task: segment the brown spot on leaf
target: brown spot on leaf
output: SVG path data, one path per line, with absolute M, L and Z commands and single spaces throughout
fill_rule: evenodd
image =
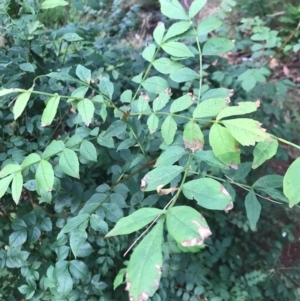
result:
M 230 165 L 229 166 L 233 169 L 237 170 L 238 169 L 238 165 L 234 163 L 230 163 Z
M 160 276 L 162 274 L 161 267 L 162 266 L 156 265 L 155 266 L 157 269 Z M 157 281 L 157 280 L 156 279 L 156 281 Z
M 190 96 L 191 100 L 194 101 L 195 99 L 195 97 L 193 93 L 189 93 L 186 95 Z
M 164 91 L 166 94 L 171 95 L 172 92 L 170 88 L 165 89 Z
M 192 144 L 191 145 L 188 141 L 184 140 L 184 144 L 186 148 L 193 150 L 191 151 L 193 152 L 197 150 L 202 150 L 203 148 L 203 143 L 201 143 L 201 141 L 197 139 L 194 139 Z
M 233 209 L 234 206 L 232 200 L 226 207 L 224 210 L 227 212 Z
M 230 196 L 230 195 L 223 185 L 221 185 L 221 191 L 224 195 L 229 196 Z
M 143 179 L 142 177 L 140 188 L 143 189 L 147 186 L 147 180 L 145 176 Z
M 129 282 L 127 282 L 126 285 L 125 290 L 129 291 L 130 287 L 131 287 L 131 283 Z
M 230 97 L 234 95 L 234 90 L 232 89 L 228 89 L 229 98 Z
M 255 106 L 258 108 L 260 105 L 260 100 L 258 100 L 255 102 Z
M 230 102 L 231 101 L 229 97 L 226 97 L 225 99 L 226 101 L 227 106 Z
M 167 195 L 173 192 L 178 190 L 178 188 L 176 187 L 172 187 L 167 189 L 163 189 L 161 188 L 165 185 L 159 185 L 156 190 L 157 190 L 158 195 Z
M 203 244 L 204 240 L 210 236 L 212 234 L 209 228 L 210 227 L 205 227 L 199 223 L 200 222 L 193 220 L 195 221 L 191 221 L 198 226 L 198 232 L 200 236 L 200 238 L 194 238 L 190 240 L 185 240 L 182 242 L 182 246 L 187 247 L 195 246 L 199 246 Z
M 150 98 L 147 93 L 143 92 L 141 92 L 141 96 L 146 100 L 149 101 L 150 99 Z
M 147 293 L 143 292 L 138 298 L 138 301 L 144 301 L 148 300 L 149 296 Z

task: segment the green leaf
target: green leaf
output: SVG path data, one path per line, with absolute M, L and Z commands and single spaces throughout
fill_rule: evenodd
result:
M 24 90 L 13 88 L 9 88 L 11 89 L 4 89 L 0 90 L 0 97 L 5 95 L 15 93 L 21 92 Z
M 203 151 L 195 151 L 194 154 L 194 158 L 199 162 L 205 161 L 208 165 L 213 166 L 219 167 L 223 169 L 228 169 L 228 167 L 221 162 L 221 161 L 217 159 L 213 152 L 214 151 L 208 150 L 205 151 L 201 150 Z
M 195 199 L 197 201 L 198 205 L 207 209 L 214 210 L 226 210 L 231 204 L 231 197 L 225 188 L 220 183 L 215 180 L 208 178 L 202 178 L 200 179 L 194 180 L 187 182 L 183 185 L 183 193 L 187 198 L 191 200 Z
M 170 97 L 169 93 L 165 92 L 161 92 L 157 98 L 153 101 L 153 111 L 155 112 L 160 110 L 165 107 L 168 102 L 170 98 Z
M 187 153 L 187 151 L 183 148 L 179 146 L 170 146 L 159 156 L 154 166 L 155 167 L 164 166 L 168 166 L 172 165 L 180 159 L 183 155 Z
M 64 150 L 65 148 L 64 142 L 59 140 L 52 140 L 50 144 L 47 146 L 42 155 L 43 160 L 44 159 L 48 159 L 53 156 L 58 154 Z
M 107 138 L 110 138 L 116 136 L 117 136 L 125 132 L 126 130 L 126 126 L 127 126 L 125 122 L 121 120 L 117 120 L 112 123 L 106 131 L 105 135 L 103 135 Z
M 69 4 L 67 1 L 61 0 L 47 0 L 45 1 L 41 4 L 40 9 L 49 9 L 54 8 L 60 6 L 65 6 Z
M 142 240 L 134 250 L 130 258 L 127 269 L 126 278 L 127 286 L 129 291 L 130 299 L 133 301 L 146 300 L 154 295 L 155 292 L 158 288 L 161 276 L 161 271 L 163 260 L 162 253 L 163 231 L 163 226 L 164 222 L 161 218 L 152 229 Z
M 90 141 L 86 140 L 85 140 L 81 143 L 80 148 L 80 152 L 81 156 L 90 161 L 94 161 L 97 162 L 97 152 L 95 146 Z
M 35 70 L 34 65 L 33 65 L 30 63 L 23 63 L 19 65 L 20 69 L 26 72 L 33 72 L 31 73 L 35 72 Z
M 20 199 L 23 187 L 23 177 L 21 171 L 20 171 L 14 175 L 12 183 L 12 187 L 11 188 L 13 200 L 14 200 L 17 205 Z
M 284 177 L 283 184 L 283 189 L 284 195 L 288 198 L 289 202 L 289 206 L 292 207 L 300 202 L 300 189 L 299 191 L 300 183 L 300 176 L 299 178 L 300 170 L 300 158 L 298 158 L 290 165 Z
M 104 77 L 100 79 L 99 88 L 102 93 L 107 96 L 111 99 L 114 92 L 114 86 L 113 84 L 108 78 Z
M 170 75 L 170 78 L 174 81 L 178 83 L 186 82 L 188 81 L 192 81 L 196 79 L 199 79 L 199 72 L 195 72 L 195 71 L 189 68 L 181 68 L 181 69 L 173 71 Z
M 120 101 L 123 103 L 131 103 L 132 99 L 132 91 L 130 90 L 126 90 L 121 94 L 120 99 Z
M 177 128 L 177 124 L 174 119 L 171 115 L 168 115 L 166 119 L 164 121 L 161 127 L 162 136 L 164 140 L 164 142 L 168 145 L 172 144 Z
M 266 175 L 257 180 L 252 186 L 254 188 L 279 188 L 283 186 L 283 176 L 279 175 Z
M 78 81 L 77 79 L 71 76 L 67 73 L 61 72 L 52 72 L 45 75 L 48 77 L 53 78 L 57 80 L 66 81 L 70 81 L 74 82 Z
M 113 286 L 114 286 L 114 290 L 124 282 L 124 277 L 126 273 L 126 269 L 124 268 L 120 270 L 115 278 Z
M 57 239 L 61 239 L 60 238 L 63 234 L 68 233 L 74 229 L 78 227 L 83 224 L 86 224 L 90 216 L 90 215 L 86 213 L 87 214 L 83 214 L 70 218 L 65 226 L 62 228 L 57 237 Z
M 103 131 L 98 137 L 97 139 L 97 143 L 102 146 L 109 148 L 114 148 L 114 142 L 113 138 L 109 137 L 106 137 L 105 134 L 107 132 Z
M 203 149 L 204 141 L 204 137 L 200 128 L 199 125 L 194 122 L 195 121 L 191 121 L 187 123 L 184 129 L 183 136 L 184 143 L 185 147 L 192 150 L 193 152 L 197 150 L 201 150 Z
M 189 108 L 193 103 L 193 96 L 189 94 L 187 94 L 185 95 L 180 97 L 172 102 L 170 109 L 170 112 L 173 113 L 180 112 L 185 110 Z
M 17 172 L 21 170 L 21 166 L 17 164 L 7 164 L 0 172 L 0 178 L 3 178 L 9 175 Z
M 259 105 L 259 102 L 241 102 L 236 104 L 238 105 L 236 106 L 229 106 L 222 109 L 216 118 L 216 120 L 219 120 L 230 116 L 247 114 L 252 112 L 256 111 Z
M 73 135 L 68 139 L 66 143 L 66 147 L 69 148 L 78 147 L 78 145 L 82 143 L 83 139 L 80 135 L 76 134 L 74 135 Z
M 83 38 L 78 35 L 79 34 L 69 32 L 69 33 L 64 34 L 64 35 L 60 38 L 69 42 L 74 42 L 84 40 Z
M 234 43 L 229 40 L 224 38 L 215 37 L 210 39 L 204 44 L 202 51 L 202 55 L 217 55 L 231 51 L 234 47 Z
M 201 97 L 201 99 L 202 101 L 214 98 L 223 98 L 225 99 L 231 96 L 231 90 L 224 88 L 218 88 L 214 89 L 211 89 L 206 91 Z
M 276 189 L 272 188 L 261 188 L 263 189 L 259 189 L 269 195 L 271 198 L 275 200 L 285 204 L 289 204 L 289 202 L 288 198 L 283 195 L 282 192 Z
M 193 113 L 193 118 L 197 118 L 212 117 L 217 115 L 220 111 L 228 106 L 228 101 L 224 98 L 213 98 L 211 99 L 207 99 L 201 102 L 196 108 Z
M 158 94 L 165 91 L 169 86 L 166 80 L 162 78 L 157 76 L 152 76 L 154 77 L 147 78 L 142 84 L 143 88 L 148 92 Z
M 178 42 L 167 42 L 162 45 L 162 49 L 167 53 L 175 57 L 182 58 L 194 57 L 194 55 L 185 44 Z
M 14 176 L 15 175 L 11 175 L 1 180 L 0 181 L 0 198 L 4 197 L 3 196 L 6 192 L 10 183 L 12 180 Z
M 165 26 L 164 23 L 160 22 L 159 21 L 153 33 L 153 37 L 155 41 L 158 45 L 162 45 L 160 44 L 162 43 L 165 30 Z
M 107 237 L 119 235 L 124 235 L 132 233 L 144 227 L 151 222 L 159 215 L 164 213 L 164 211 L 159 209 L 153 208 L 142 208 L 127 216 L 125 217 L 120 219 L 115 226 L 106 236 Z
M 57 275 L 57 286 L 56 288 L 57 292 L 63 295 L 66 295 L 72 291 L 73 285 L 73 281 L 67 269 L 61 269 L 62 272 Z
M 258 220 L 260 216 L 261 209 L 261 205 L 256 196 L 253 190 L 251 189 L 247 195 L 245 201 L 245 205 L 248 221 L 249 219 L 250 227 L 253 231 L 254 230 L 256 229 L 256 225 Z
M 188 21 L 181 21 L 173 24 L 171 26 L 167 32 L 164 38 L 164 42 L 173 37 L 181 34 L 189 30 L 191 26 L 191 23 Z
M 9 237 L 9 245 L 13 247 L 17 247 L 20 246 L 26 242 L 27 238 L 27 230 L 20 230 L 12 233 Z
M 253 151 L 253 154 L 254 158 L 252 168 L 255 169 L 265 162 L 267 160 L 273 157 L 277 152 L 278 145 L 278 141 L 272 139 L 272 140 L 260 142 L 256 145 Z
M 90 124 L 94 115 L 95 108 L 93 103 L 90 99 L 86 98 L 85 98 L 79 102 L 77 106 L 78 112 L 86 125 L 87 127 Z
M 74 229 L 71 231 L 70 240 L 70 246 L 72 251 L 75 258 L 77 257 L 78 251 L 87 239 L 88 236 L 86 231 L 84 230 L 78 229 Z
M 205 239 L 212 234 L 204 218 L 199 212 L 192 208 L 188 206 L 178 206 L 176 207 L 172 207 L 168 212 L 166 216 L 166 223 L 169 234 L 173 237 L 176 242 L 185 247 L 199 246 L 203 244 Z
M 79 64 L 76 69 L 76 74 L 80 80 L 87 83 L 88 84 L 90 83 L 91 79 L 91 70 L 90 70 L 83 66 Z
M 103 209 L 105 213 L 106 219 L 114 223 L 118 222 L 124 215 L 122 210 L 121 209 L 117 204 L 113 203 L 107 203 L 103 204 Z
M 161 13 L 167 17 L 171 19 L 185 20 L 189 20 L 187 13 L 178 0 L 160 0 L 161 8 Z
M 153 61 L 156 49 L 156 46 L 153 44 L 147 44 L 142 54 L 143 57 L 146 61 L 151 62 Z
M 77 178 L 79 178 L 79 163 L 78 158 L 76 154 L 73 150 L 69 149 L 64 149 L 59 159 L 59 166 L 64 173 L 70 176 Z
M 54 182 L 54 173 L 52 165 L 47 161 L 45 160 L 41 160 L 37 169 L 35 176 L 35 178 L 39 187 L 46 191 L 52 191 Z
M 28 102 L 31 95 L 31 93 L 33 90 L 33 88 L 32 88 L 27 91 L 20 94 L 19 95 L 16 100 L 13 108 L 14 120 L 16 120 L 23 112 Z
M 228 120 L 222 121 L 222 122 L 233 137 L 242 145 L 246 146 L 253 145 L 257 142 L 271 140 L 271 138 L 269 134 L 265 132 L 265 129 L 261 128 L 259 122 L 252 119 L 242 118 L 236 118 L 238 119 Z
M 41 126 L 44 127 L 50 125 L 55 117 L 59 103 L 60 99 L 60 96 L 56 94 L 50 98 L 47 102 L 46 107 L 43 112 L 41 122 Z
M 70 261 L 69 270 L 71 274 L 75 279 L 84 280 L 85 280 L 89 272 L 88 266 L 82 261 L 76 260 L 72 260 Z
M 231 135 L 227 129 L 216 123 L 214 123 L 210 130 L 209 137 L 209 142 L 211 146 L 215 156 L 223 163 L 226 165 L 236 164 L 235 165 L 240 163 L 240 156 L 241 150 L 240 150 L 236 141 Z
M 164 186 L 171 182 L 174 178 L 181 174 L 181 173 L 184 169 L 183 167 L 179 166 L 160 166 L 147 173 L 144 177 L 141 182 L 141 189 L 144 191 L 149 191 L 156 190 L 158 186 Z
M 103 232 L 101 233 L 106 234 L 108 231 L 108 226 L 106 222 L 98 215 L 94 214 L 93 213 L 90 217 L 90 224 L 92 228 L 96 231 Z M 99 207 L 99 204 L 98 205 Z
M 173 61 L 168 58 L 163 57 L 163 58 L 156 59 L 153 63 L 154 68 L 159 72 L 163 74 L 168 74 L 173 73 L 182 68 L 183 66 L 182 64 Z
M 191 4 L 189 10 L 189 18 L 191 19 L 199 13 L 202 8 L 203 8 L 207 1 L 208 0 L 194 0 Z
M 24 169 L 31 166 L 32 165 L 37 163 L 40 162 L 41 158 L 38 154 L 34 153 L 33 153 L 29 155 L 24 159 L 24 160 L 21 165 L 21 168 Z
M 158 127 L 159 121 L 158 117 L 155 114 L 151 114 L 148 119 L 147 121 L 147 125 L 150 132 L 150 134 L 156 133 L 154 132 L 156 131 Z
M 197 34 L 200 35 L 204 35 L 209 33 L 215 30 L 221 26 L 222 25 L 222 21 L 219 19 L 213 16 L 207 18 L 202 20 L 199 24 L 197 28 Z

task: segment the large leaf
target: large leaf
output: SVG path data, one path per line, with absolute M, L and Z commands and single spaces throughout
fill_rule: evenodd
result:
M 206 178 L 194 180 L 185 183 L 183 186 L 183 194 L 189 199 L 195 199 L 199 205 L 207 209 L 216 210 L 225 210 L 230 207 L 231 203 L 231 197 L 223 185 L 216 181 L 212 179 Z
M 188 206 L 178 206 L 170 209 L 166 216 L 166 223 L 169 234 L 181 245 L 185 247 L 190 247 L 202 245 L 205 239 L 212 234 L 204 218 L 199 212 L 192 208 Z
M 51 124 L 56 114 L 60 99 L 60 96 L 56 94 L 50 98 L 47 102 L 46 107 L 43 112 L 41 121 L 41 125 L 42 127 L 47 126 Z
M 197 28 L 197 31 L 198 35 L 203 35 L 211 32 L 218 28 L 222 25 L 222 21 L 219 19 L 213 16 L 212 16 L 205 19 L 200 22 Z
M 21 166 L 23 170 L 24 169 L 31 166 L 32 165 L 37 163 L 40 162 L 41 158 L 38 154 L 34 153 L 33 153 L 29 155 L 24 159 Z
M 223 109 L 228 106 L 228 101 L 224 98 L 210 98 L 212 99 L 207 99 L 201 102 L 196 108 L 193 113 L 193 118 L 198 118 L 211 117 L 215 116 Z
M 193 57 L 194 55 L 185 44 L 178 42 L 167 42 L 162 45 L 162 49 L 167 53 L 175 57 L 182 58 L 184 58 Z
M 201 150 L 203 149 L 204 141 L 204 137 L 200 128 L 198 124 L 193 121 L 191 121 L 187 123 L 184 129 L 183 136 L 184 143 L 185 147 L 192 150 L 193 152 L 197 150 Z
M 299 178 L 300 170 L 300 158 L 298 158 L 291 164 L 286 173 L 284 177 L 283 184 L 283 189 L 284 195 L 288 198 L 290 207 L 294 206 L 300 202 L 300 176 Z
M 23 187 L 23 177 L 21 172 L 22 171 L 18 172 L 14 175 L 11 188 L 13 200 L 14 200 L 17 205 L 20 199 Z
M 69 149 L 64 149 L 61 155 L 60 154 L 59 165 L 60 167 L 63 172 L 68 175 L 77 178 L 79 178 L 79 163 L 78 158 L 76 154 L 73 150 Z
M 32 88 L 27 91 L 20 94 L 19 95 L 16 100 L 13 109 L 14 117 L 15 121 L 23 112 L 28 102 L 31 95 L 31 93 L 33 90 L 33 88 Z
M 64 150 L 65 148 L 64 142 L 60 140 L 52 140 L 50 144 L 47 146 L 42 155 L 43 160 L 44 159 L 48 159 L 53 156 L 58 154 Z
M 35 176 L 35 178 L 39 187 L 46 191 L 52 191 L 54 182 L 54 173 L 52 165 L 47 161 L 45 160 L 41 160 L 37 169 Z
M 169 94 L 165 92 L 161 92 L 157 98 L 153 101 L 153 111 L 155 112 L 160 110 L 165 107 L 168 102 L 170 98 L 170 96 Z
M 179 146 L 171 146 L 167 148 L 166 151 L 161 154 L 158 158 L 155 164 L 155 167 L 163 166 L 167 166 L 172 165 L 180 159 L 183 155 L 187 153 L 187 151 L 183 148 Z
M 162 186 L 166 185 L 171 182 L 174 178 L 181 174 L 181 173 L 184 169 L 183 167 L 179 166 L 160 166 L 147 173 L 144 177 L 141 182 L 141 189 L 145 191 L 147 191 L 156 190 L 159 186 L 163 185 Z
M 152 76 L 154 77 L 147 78 L 142 84 L 143 88 L 147 91 L 151 93 L 158 94 L 166 90 L 169 86 L 166 80 L 162 78 L 157 76 Z
M 279 175 L 267 175 L 258 179 L 252 186 L 254 188 L 279 188 L 283 186 L 283 176 Z
M 115 226 L 106 236 L 106 237 L 119 235 L 124 235 L 132 233 L 142 228 L 151 222 L 159 215 L 164 213 L 164 211 L 159 209 L 153 208 L 142 208 L 127 216 L 125 217 L 120 219 Z
M 188 94 L 185 95 L 180 97 L 173 101 L 170 108 L 170 112 L 173 113 L 180 112 L 185 110 L 189 108 L 193 103 L 193 99 L 192 95 Z
M 189 10 L 189 18 L 191 18 L 191 19 L 199 13 L 202 8 L 203 8 L 207 1 L 208 0 L 194 0 L 191 4 Z
M 113 84 L 108 78 L 104 77 L 100 80 L 99 87 L 100 91 L 105 95 L 112 99 L 113 94 L 114 90 L 114 86 Z
M 69 4 L 67 1 L 61 0 L 47 0 L 45 1 L 41 4 L 40 9 L 49 9 L 54 8 L 60 6 L 65 6 Z
M 183 68 L 183 65 L 177 62 L 175 62 L 171 60 L 168 58 L 163 57 L 154 61 L 153 64 L 154 68 L 159 72 L 163 74 L 168 74 L 173 73 L 182 68 Z
M 170 77 L 174 82 L 181 83 L 183 82 L 192 81 L 196 79 L 199 79 L 200 75 L 199 72 L 197 72 L 189 68 L 185 67 L 178 70 L 173 71 L 170 75 Z
M 87 140 L 83 140 L 83 141 L 80 146 L 80 152 L 81 156 L 90 161 L 97 161 L 97 152 L 95 146 L 91 142 Z
M 142 240 L 134 250 L 128 263 L 126 277 L 127 289 L 129 292 L 130 300 L 135 301 L 147 300 L 148 298 L 153 296 L 155 292 L 158 288 L 162 272 L 161 271 L 163 260 L 162 253 L 163 231 L 163 227 L 164 221 L 161 219 L 153 228 Z
M 216 123 L 211 127 L 209 135 L 209 142 L 211 146 L 215 156 L 222 162 L 226 165 L 235 164 L 240 164 L 240 154 L 241 152 L 236 141 L 232 136 L 227 129 Z
M 250 224 L 250 228 L 255 231 L 257 222 L 260 216 L 261 209 L 261 205 L 256 196 L 253 190 L 251 189 L 247 195 L 245 200 L 245 204 L 247 216 L 248 219 Z
M 90 83 L 91 79 L 91 70 L 90 70 L 83 66 L 79 64 L 76 69 L 76 75 L 79 77 L 81 81 L 86 82 L 88 84 Z
M 164 38 L 164 41 L 166 41 L 171 38 L 175 36 L 179 35 L 189 30 L 191 26 L 191 23 L 188 21 L 181 21 L 173 24 L 171 26 L 167 32 Z
M 203 55 L 217 55 L 228 52 L 234 48 L 234 43 L 229 40 L 224 38 L 214 37 L 210 39 L 204 44 L 202 52 Z
M 261 124 L 259 122 L 252 119 L 242 118 L 236 118 L 238 119 L 226 120 L 222 122 L 228 130 L 233 137 L 242 145 L 246 146 L 253 145 L 257 142 L 271 140 L 271 138 L 269 134 L 265 132 L 266 130 L 262 128 L 261 129 Z
M 272 139 L 272 140 L 260 142 L 256 145 L 253 151 L 253 154 L 254 158 L 252 168 L 254 169 L 258 167 L 262 164 L 267 160 L 273 157 L 277 152 L 278 145 L 278 141 Z
M 162 45 L 160 44 L 162 43 L 165 30 L 165 28 L 164 23 L 160 22 L 159 21 L 153 33 L 153 37 L 155 41 L 158 45 Z
M 17 172 L 21 170 L 21 166 L 17 164 L 7 164 L 0 172 L 0 178 L 3 178 L 9 175 Z
M 77 106 L 78 111 L 82 119 L 87 126 L 90 124 L 94 115 L 95 108 L 93 102 L 89 99 L 85 98 L 79 102 Z
M 162 136 L 166 144 L 169 145 L 173 143 L 175 134 L 177 129 L 177 124 L 174 119 L 170 114 L 164 121 L 161 127 Z
M 178 0 L 160 0 L 161 8 L 161 13 L 171 19 L 188 20 L 189 20 L 189 15 L 188 17 L 187 13 Z

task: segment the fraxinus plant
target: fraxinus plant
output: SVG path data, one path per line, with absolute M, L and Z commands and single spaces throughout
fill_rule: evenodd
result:
M 274 200 L 292 207 L 300 202 L 299 185 L 300 159 L 294 160 L 284 177 L 275 174 L 262 176 L 250 186 L 243 183 L 248 174 L 276 154 L 279 142 L 300 148 L 296 145 L 269 133 L 252 116 L 261 104 L 258 100 L 232 103 L 233 90 L 222 88 L 210 89 L 205 82 L 203 58 L 215 56 L 231 51 L 234 47 L 233 42 L 224 38 L 206 36 L 221 26 L 222 22 L 215 17 L 209 17 L 195 25 L 194 18 L 206 4 L 206 0 L 195 0 L 186 11 L 178 0 L 160 0 L 161 12 L 168 18 L 178 20 L 167 29 L 161 21 L 155 29 L 152 42 L 145 47 L 141 56 L 149 63 L 144 70 L 132 78 L 132 83 L 124 88 L 119 85 L 117 67 L 95 70 L 78 63 L 74 75 L 66 68 L 35 77 L 31 88 L 5 87 L 0 91 L 1 103 L 12 107 L 13 121 L 30 133 L 27 114 L 35 106 L 41 109 L 34 119 L 41 134 L 36 138 L 38 146 L 16 155 L 12 147 L 11 157 L 3 161 L 0 177 L 0 197 L 14 201 L 17 206 L 24 206 L 24 192 L 35 210 L 30 213 L 7 216 L 13 227 L 4 251 L 1 255 L 2 261 L 7 268 L 21 268 L 27 283 L 19 286 L 19 291 L 26 296 L 26 300 L 79 300 L 83 294 L 101 296 L 108 284 L 100 281 L 114 265 L 112 258 L 120 259 L 116 253 L 131 253 L 130 258 L 119 272 L 113 284 L 115 289 L 125 281 L 130 300 L 135 301 L 147 300 L 155 294 L 160 284 L 166 248 L 178 252 L 200 252 L 205 246 L 205 240 L 212 235 L 208 221 L 200 214 L 203 209 L 225 211 L 234 210 L 235 186 L 246 190 L 245 206 L 251 229 L 255 229 L 262 210 L 261 200 Z M 29 253 L 21 249 L 27 242 L 32 248 L 40 240 L 41 256 L 52 260 L 47 266 L 42 258 L 31 268 L 27 262 Z M 64 1 L 46 0 L 40 7 L 45 9 L 68 4 Z M 253 146 L 253 162 L 242 160 L 242 150 Z M 63 37 L 69 44 L 81 42 L 80 36 L 75 34 Z M 123 236 L 141 231 L 128 246 Z M 61 124 L 70 127 L 54 139 L 54 133 Z M 98 250 L 93 245 L 99 246 L 98 259 L 91 264 L 90 254 Z M 196 58 L 198 62 L 195 69 L 189 68 L 186 63 Z M 71 88 L 71 93 L 61 93 L 63 84 Z M 177 87 L 186 87 L 186 91 L 179 96 Z M 35 88 L 40 80 L 43 84 L 44 90 Z M 44 274 L 35 270 L 44 265 Z M 118 243 L 116 250 L 111 247 Z M 47 90 L 47 85 L 54 91 Z

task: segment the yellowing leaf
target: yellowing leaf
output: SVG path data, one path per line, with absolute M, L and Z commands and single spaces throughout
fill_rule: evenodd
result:
M 183 135 L 184 143 L 185 147 L 192 150 L 193 152 L 197 150 L 202 150 L 203 148 L 204 141 L 204 137 L 198 124 L 197 124 L 193 121 L 189 121 L 191 122 L 188 122 L 184 129 Z

